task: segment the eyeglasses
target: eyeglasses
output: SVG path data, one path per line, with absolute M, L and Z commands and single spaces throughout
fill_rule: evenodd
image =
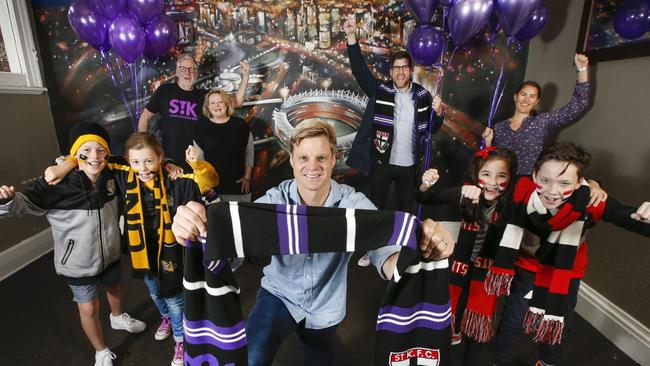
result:
M 402 65 L 400 66 L 393 66 L 390 68 L 394 71 L 401 71 L 405 72 L 409 71 L 410 67 L 410 65 Z
M 181 72 L 188 72 L 193 73 L 197 70 L 196 67 L 192 67 L 178 66 L 177 69 Z

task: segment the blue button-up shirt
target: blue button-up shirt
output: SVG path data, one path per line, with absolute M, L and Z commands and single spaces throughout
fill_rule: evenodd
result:
M 305 321 L 305 327 L 309 329 L 320 329 L 333 326 L 341 322 L 345 316 L 346 308 L 347 276 L 348 264 L 353 253 L 316 253 L 307 255 L 273 256 L 270 264 L 264 268 L 264 276 L 261 281 L 261 286 L 282 301 L 296 322 Z M 323 206 L 362 209 L 377 209 L 368 198 L 347 185 L 341 185 L 332 180 L 330 193 Z M 282 182 L 278 187 L 270 189 L 264 196 L 259 198 L 256 202 L 278 204 L 301 204 L 296 182 L 292 179 Z M 389 256 L 399 251 L 400 247 L 390 246 L 368 252 L 371 263 L 377 268 L 381 277 L 385 279 L 381 269 L 382 265 Z
M 414 97 L 412 93 L 412 82 L 407 91 L 402 91 L 396 88 L 394 115 L 394 134 L 393 145 L 391 149 L 389 163 L 393 165 L 408 167 L 414 165 L 416 160 L 414 147 L 416 140 L 416 128 L 414 128 L 415 120 L 415 104 Z

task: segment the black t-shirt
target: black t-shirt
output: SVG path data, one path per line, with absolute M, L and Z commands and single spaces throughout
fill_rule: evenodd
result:
M 244 120 L 240 118 L 231 116 L 227 122 L 222 124 L 215 123 L 204 117 L 198 122 L 194 136 L 194 140 L 203 151 L 206 161 L 213 165 L 219 175 L 220 184 L 214 189 L 221 194 L 242 194 L 241 189 L 241 183 L 235 182 L 245 175 L 245 153 L 250 133 L 250 129 Z
M 201 89 L 194 89 L 190 91 L 186 91 L 179 87 L 177 83 L 162 84 L 157 88 L 146 107 L 151 112 L 160 114 L 159 127 L 161 131 L 162 143 L 166 156 L 174 161 L 178 165 L 183 167 L 187 172 L 191 172 L 191 168 L 185 163 L 185 151 L 188 145 L 192 145 L 192 137 L 198 121 L 202 116 L 202 107 L 207 90 Z

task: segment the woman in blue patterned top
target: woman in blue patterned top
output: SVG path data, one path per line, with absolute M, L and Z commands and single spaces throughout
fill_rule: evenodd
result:
M 578 72 L 577 81 L 572 98 L 569 103 L 554 111 L 538 114 L 534 109 L 541 98 L 541 89 L 538 83 L 531 81 L 524 82 L 518 89 L 514 96 L 515 106 L 515 112 L 511 118 L 495 123 L 494 129 L 486 128 L 483 134 L 487 145 L 508 148 L 514 152 L 518 160 L 518 175 L 531 175 L 533 168 L 533 164 L 543 147 L 546 138 L 551 130 L 567 124 L 573 121 L 585 111 L 589 103 L 590 85 L 588 78 L 588 67 L 589 61 L 586 55 L 576 54 L 574 60 Z

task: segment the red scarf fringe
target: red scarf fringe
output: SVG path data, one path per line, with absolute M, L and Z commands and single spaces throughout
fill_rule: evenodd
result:
M 514 271 L 508 270 L 501 271 L 494 267 L 492 267 L 486 275 L 484 284 L 486 293 L 490 295 L 501 296 L 510 294 L 510 286 L 512 281 L 514 277 Z
M 457 345 L 461 343 L 462 341 L 462 334 L 461 332 L 456 330 L 456 325 L 455 327 L 456 322 L 456 318 L 454 313 L 452 313 L 451 326 L 451 344 L 453 345 Z
M 532 341 L 540 343 L 546 343 L 552 345 L 560 344 L 564 327 L 564 322 L 560 320 L 543 319 L 540 324 L 536 334 Z
M 465 309 L 461 323 L 461 328 L 462 332 L 479 343 L 489 343 L 494 335 L 494 317 L 485 315 L 468 309 Z
M 534 312 L 529 309 L 524 316 L 523 325 L 525 334 L 531 334 L 537 331 L 539 327 L 544 316 L 544 313 Z
M 529 309 L 525 315 L 523 322 L 523 326 L 525 334 L 535 334 L 532 341 L 539 343 L 546 343 L 551 345 L 560 344 L 564 327 L 564 320 L 550 319 L 546 318 L 545 313 L 534 312 Z

